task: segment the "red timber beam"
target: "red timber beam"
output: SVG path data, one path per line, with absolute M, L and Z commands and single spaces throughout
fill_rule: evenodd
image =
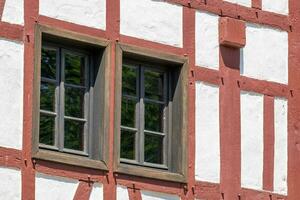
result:
M 35 30 L 35 26 L 38 15 L 39 4 L 39 0 L 28 0 L 24 2 L 24 64 L 24 92 L 23 103 L 24 107 L 23 120 L 23 141 L 22 160 L 23 164 L 22 169 L 22 200 L 35 200 L 35 172 L 32 160 L 32 153 L 31 155 L 32 143 L 31 139 L 32 137 L 32 107 L 33 103 L 32 102 L 34 94 L 33 93 L 33 85 L 34 63 L 34 50 Z
M 299 199 L 300 195 L 300 156 L 300 97 L 300 69 L 299 67 L 300 59 L 300 1 L 298 0 L 289 0 L 289 6 L 290 20 L 293 28 L 289 35 L 289 86 L 291 89 L 291 97 L 288 103 L 288 167 L 288 200 L 295 200 Z
M 108 148 L 109 146 L 108 153 L 109 159 L 107 166 L 109 170 L 106 176 L 107 180 L 103 183 L 104 187 L 104 199 L 107 200 L 107 199 L 116 200 L 116 181 L 113 173 L 114 163 L 114 123 L 115 115 L 114 117 L 115 110 L 115 106 L 113 106 L 115 101 L 115 80 L 116 58 L 116 44 L 119 39 L 120 31 L 120 0 L 111 0 L 106 2 L 106 33 L 109 40 L 111 40 L 110 65 L 110 91 L 109 98 L 111 103 L 110 103 L 109 114 L 109 137 L 107 142 L 109 143 Z

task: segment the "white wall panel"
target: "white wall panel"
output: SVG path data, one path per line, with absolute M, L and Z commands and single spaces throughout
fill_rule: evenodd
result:
M 69 22 L 77 24 L 91 27 L 101 29 L 106 29 L 106 0 L 41 0 L 39 3 L 39 13 L 42 15 Z
M 129 196 L 127 187 L 119 185 L 117 185 L 117 199 L 115 200 L 129 200 Z
M 195 175 L 196 180 L 206 181 L 211 182 L 220 183 L 220 138 L 219 115 L 219 88 L 215 86 L 203 83 L 204 82 L 197 82 L 196 85 L 196 118 L 196 152 Z
M 1 166 L 0 171 L 0 199 L 7 200 L 21 200 L 21 171 L 19 170 L 7 168 L 2 168 Z
M 37 175 L 36 173 L 35 188 L 35 200 L 73 200 L 75 194 L 78 186 L 78 181 L 76 180 L 66 178 L 47 175 L 38 173 Z
M 16 24 L 23 25 L 24 23 L 24 1 L 22 0 L 5 0 L 4 10 L 3 11 L 2 18 L 1 20 L 12 24 Z
M 241 181 L 242 187 L 256 189 L 262 189 L 263 179 L 263 140 L 263 95 L 257 94 L 256 93 L 242 92 L 240 101 L 241 103 Z
M 0 39 L 0 89 L 1 93 L 0 98 L 0 146 L 18 149 L 22 149 L 23 111 L 23 90 L 24 50 L 24 45 L 20 43 L 8 40 Z
M 247 24 L 246 29 L 246 45 L 243 49 L 241 55 L 241 73 L 242 75 L 258 79 L 272 81 L 281 83 L 286 84 L 288 83 L 288 33 L 283 31 L 264 26 L 257 25 L 253 24 Z
M 195 40 L 196 44 L 195 48 L 196 60 L 196 65 L 203 67 L 206 67 L 212 69 L 218 70 L 219 66 L 219 16 L 205 12 L 196 11 L 196 15 L 195 28 L 196 29 Z
M 262 10 L 273 12 L 285 15 L 288 15 L 289 11 L 289 0 L 262 0 Z
M 183 47 L 183 8 L 180 6 L 167 3 L 162 1 L 144 0 L 120 0 L 120 30 L 121 34 L 134 37 L 178 47 Z
M 285 99 L 275 98 L 274 103 L 274 108 L 275 134 L 274 157 L 274 191 L 277 193 L 283 194 L 287 194 L 287 172 L 288 154 L 287 149 L 288 151 L 288 139 L 287 126 L 288 128 L 287 121 L 288 116 L 287 113 L 287 100 Z
M 252 0 L 225 0 L 225 1 L 237 4 L 248 7 L 251 7 L 252 3 Z
M 142 200 L 180 200 L 180 197 L 179 196 L 162 193 L 149 191 L 142 190 L 141 192 Z
M 98 183 L 94 183 L 93 186 L 90 196 L 90 199 L 88 200 L 103 200 L 103 185 Z

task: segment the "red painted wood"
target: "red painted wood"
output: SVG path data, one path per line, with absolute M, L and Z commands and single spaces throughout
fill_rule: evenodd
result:
M 252 0 L 252 8 L 260 9 L 261 11 L 262 7 L 262 0 Z
M 220 185 L 218 184 L 209 183 L 205 182 L 197 182 L 195 186 L 195 197 L 199 199 L 215 200 L 219 200 L 223 198 L 222 197 L 220 190 Z
M 244 21 L 230 18 L 228 17 L 221 17 L 219 21 L 219 38 L 220 44 L 226 46 L 234 48 L 241 48 L 245 46 L 246 42 L 246 32 L 245 30 L 246 26 Z
M 195 70 L 194 72 L 195 66 L 195 11 L 184 6 L 183 11 L 183 42 L 184 50 L 189 60 L 189 78 L 188 101 L 188 110 L 195 111 Z M 195 182 L 195 124 L 195 112 L 189 112 L 188 119 L 188 145 L 189 143 L 188 150 L 188 179 L 187 190 L 184 194 L 186 199 L 192 199 L 194 195 L 193 193 Z
M 237 85 L 237 81 L 239 77 L 240 50 L 232 48 L 221 46 L 220 49 L 220 65 L 221 77 L 223 77 L 223 81 L 220 87 L 220 130 L 221 135 L 220 139 L 221 145 L 221 181 L 220 186 L 225 200 L 230 200 L 237 199 L 239 192 L 240 194 L 241 153 L 240 119 L 240 90 Z
M 289 0 L 289 6 L 290 16 L 289 16 L 292 28 L 292 32 L 289 33 L 289 86 L 291 89 L 293 91 L 288 103 L 288 200 L 295 200 L 299 199 L 300 195 L 300 156 L 300 93 L 299 95 L 300 89 L 299 79 L 300 75 L 300 70 L 298 66 L 300 62 L 300 15 L 299 11 L 300 7 L 300 1 L 296 0 Z
M 274 13 L 259 10 L 242 6 L 228 2 L 219 0 L 195 0 L 191 2 L 191 7 L 197 9 L 206 11 L 214 13 L 221 16 L 232 17 L 230 18 L 238 19 L 253 23 L 257 23 L 275 27 L 288 31 L 290 31 L 289 24 L 290 26 L 289 17 L 282 15 Z M 177 2 L 177 0 L 167 0 L 173 2 Z
M 22 169 L 22 200 L 34 200 L 35 196 L 35 171 L 33 167 L 31 150 L 32 148 L 32 107 L 33 85 L 34 61 L 34 37 L 35 37 L 34 33 L 35 22 L 38 15 L 39 1 L 37 0 L 27 0 L 24 4 L 24 39 L 27 38 L 24 41 L 24 90 L 23 103 L 24 107 L 23 114 L 23 134 L 22 157 L 23 166 Z
M 269 191 L 273 191 L 273 187 L 274 167 L 274 97 L 264 95 L 264 150 L 263 181 L 263 189 Z
M 109 155 L 109 160 L 107 164 L 108 168 L 110 169 L 106 177 L 106 182 L 104 182 L 104 200 L 112 199 L 110 200 L 116 200 L 116 189 L 115 178 L 113 174 L 114 158 L 114 121 L 115 115 L 114 117 L 115 109 L 114 105 L 115 99 L 115 78 L 116 56 L 115 52 L 116 48 L 116 41 L 119 37 L 120 27 L 120 0 L 111 0 L 106 2 L 106 32 L 109 39 L 112 40 L 110 56 L 111 56 L 110 65 L 110 76 L 111 80 L 109 84 L 110 84 L 110 97 L 109 119 L 110 123 L 109 124 L 109 141 L 107 141 L 109 145 L 108 153 Z
M 0 166 L 7 167 L 19 168 L 20 170 L 22 167 L 22 151 L 14 149 L 2 147 L 0 147 Z
M 15 25 L 4 22 L 0 22 L 0 37 L 2 38 L 6 38 L 10 40 L 24 41 L 23 40 L 24 29 L 23 27 L 19 25 Z
M 0 0 L 0 21 L 1 21 L 4 8 L 5 4 L 5 0 Z
M 73 200 L 89 200 L 90 195 L 92 190 L 92 183 L 88 182 L 81 181 L 79 184 L 75 194 Z

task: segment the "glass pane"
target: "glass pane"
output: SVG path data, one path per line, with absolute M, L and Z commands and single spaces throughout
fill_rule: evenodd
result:
M 55 112 L 55 90 L 56 86 L 53 84 L 45 82 L 41 82 L 40 89 L 40 109 L 44 110 L 51 111 Z
M 81 85 L 85 85 L 85 57 L 76 55 L 69 54 L 65 54 L 65 82 L 70 84 Z
M 123 66 L 122 73 L 122 90 L 123 94 L 131 95 L 136 96 L 136 88 L 137 72 L 136 67 L 129 67 Z
M 145 134 L 145 139 L 144 156 L 145 162 L 153 163 L 158 164 L 163 164 L 163 136 L 154 135 L 150 134 Z
M 147 130 L 159 132 L 163 132 L 163 128 L 164 114 L 163 109 L 164 111 L 164 105 L 153 103 L 149 103 L 145 102 L 145 129 Z
M 132 159 L 130 160 L 135 160 L 135 132 L 133 132 L 125 130 L 121 130 L 121 147 L 120 152 L 121 158 Z
M 65 119 L 65 133 L 64 144 L 64 148 L 82 151 L 84 150 L 84 126 L 85 122 L 83 122 L 72 120 Z
M 56 80 L 56 65 L 57 61 L 56 58 L 57 54 L 57 50 L 53 49 L 42 48 L 41 63 L 41 76 L 47 78 L 53 79 Z
M 51 116 L 40 114 L 39 135 L 39 142 L 43 144 L 50 145 L 54 145 L 55 137 L 55 117 L 53 116 Z
M 68 87 L 66 85 L 65 90 L 65 116 L 70 116 L 74 117 L 83 118 L 84 116 L 84 101 L 85 89 Z
M 158 100 L 163 101 L 163 97 L 164 81 L 164 74 L 155 71 L 145 70 L 144 74 L 145 90 L 145 97 L 149 99 Z
M 135 114 L 136 102 L 134 101 L 123 98 L 122 97 L 122 102 L 121 111 L 122 109 L 121 116 L 121 125 L 129 127 L 135 127 Z

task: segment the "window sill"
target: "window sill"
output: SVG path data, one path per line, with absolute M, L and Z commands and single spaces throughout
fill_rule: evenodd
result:
M 182 183 L 187 183 L 187 178 L 183 175 L 179 173 L 177 173 L 166 171 L 160 169 L 148 168 L 150 167 L 136 166 L 132 165 L 123 163 L 119 163 L 114 172 L 117 173 L 129 175 L 139 176 L 142 177 L 167 181 Z
M 33 157 L 34 159 L 38 159 L 43 160 L 56 162 L 64 164 L 72 165 L 76 166 L 89 168 L 94 169 L 109 171 L 104 161 L 96 160 L 92 160 L 92 159 L 81 156 L 69 154 L 67 153 L 57 152 L 49 150 L 39 149 Z

